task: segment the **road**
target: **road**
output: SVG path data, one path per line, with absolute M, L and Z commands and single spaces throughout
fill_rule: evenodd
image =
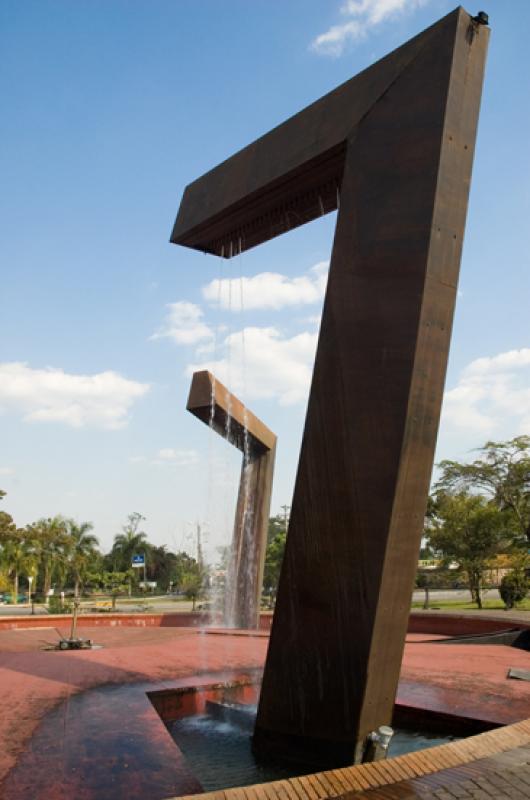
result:
M 31 606 L 22 603 L 15 605 L 0 605 L 0 616 L 24 616 L 32 614 Z M 45 608 L 39 605 L 35 605 L 34 610 L 34 615 L 46 615 L 47 611 Z
M 121 613 L 137 613 L 146 610 L 158 613 L 184 613 L 192 611 L 192 601 L 169 599 L 164 595 L 159 597 L 149 598 L 146 602 L 141 598 L 136 598 L 132 600 L 125 599 L 119 600 L 116 605 L 116 610 Z M 0 616 L 25 616 L 33 614 L 31 607 L 24 603 L 0 605 Z M 82 613 L 90 611 L 99 601 L 82 599 Z M 38 604 L 34 604 L 34 615 L 46 615 L 48 612 L 45 606 Z M 198 611 L 201 604 L 197 602 Z
M 438 601 L 446 601 L 471 602 L 471 596 L 469 590 L 429 590 L 429 601 L 434 604 Z M 488 599 L 497 600 L 501 598 L 497 589 L 488 589 L 482 593 L 483 599 Z M 413 602 L 421 602 L 425 599 L 425 594 L 424 590 L 415 590 L 413 593 Z
M 192 602 L 184 600 L 173 600 L 164 595 L 152 598 L 145 601 L 140 598 L 118 600 L 116 610 L 121 613 L 137 613 L 147 610 L 156 613 L 186 613 L 192 611 Z M 471 602 L 469 590 L 429 590 L 429 604 L 434 605 L 440 601 Z M 31 607 L 22 603 L 15 606 L 11 605 L 0 605 L 0 616 L 21 615 L 31 615 Z M 489 589 L 482 594 L 484 599 L 499 600 L 499 594 L 497 589 Z M 415 590 L 412 598 L 414 602 L 423 602 L 425 597 L 424 590 Z M 83 610 L 87 612 L 98 602 L 84 599 L 82 603 Z M 35 615 L 47 614 L 46 607 L 37 604 L 34 608 Z M 201 603 L 197 603 L 196 610 L 200 610 Z

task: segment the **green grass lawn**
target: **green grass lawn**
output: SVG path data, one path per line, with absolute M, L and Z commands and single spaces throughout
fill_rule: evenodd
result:
M 438 600 L 434 599 L 430 603 L 430 607 L 434 608 L 456 610 L 477 610 L 476 604 L 469 601 Z M 483 609 L 500 611 L 505 610 L 504 603 L 499 599 L 485 599 L 483 602 Z M 514 610 L 530 610 L 530 598 L 527 598 L 519 603 Z M 423 601 L 414 601 L 411 606 L 413 608 L 423 608 Z

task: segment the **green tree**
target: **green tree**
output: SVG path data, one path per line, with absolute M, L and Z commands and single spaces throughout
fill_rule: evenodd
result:
M 445 563 L 456 562 L 466 574 L 472 599 L 477 604 L 478 608 L 482 608 L 482 591 L 485 572 L 491 559 L 509 546 L 513 533 L 507 525 L 507 518 L 493 502 L 488 502 L 484 497 L 463 492 L 452 494 L 440 492 L 436 499 L 435 511 L 427 521 L 426 535 L 432 548 L 441 554 Z
M 148 574 L 152 575 L 152 579 L 157 581 L 162 588 L 167 589 L 171 583 L 175 590 L 182 590 L 182 582 L 185 575 L 198 571 L 202 572 L 196 559 L 184 551 L 176 553 L 166 550 L 165 546 L 151 548 L 150 555 L 150 565 L 148 568 Z M 154 560 L 154 570 L 151 572 L 151 565 Z
M 19 585 L 19 579 L 21 575 L 34 575 L 36 568 L 36 558 L 28 543 L 25 530 L 17 528 L 11 516 L 2 510 L 0 514 L 0 564 L 13 584 L 13 602 L 18 603 Z M 0 501 L 4 498 L 6 493 L 0 489 Z
M 175 584 L 179 560 L 178 555 L 168 550 L 166 545 L 156 546 L 151 545 L 149 551 L 149 561 L 147 567 L 147 578 L 152 581 L 156 581 L 157 585 L 164 590 L 168 589 L 170 583 Z
M 127 522 L 122 529 L 122 533 L 117 534 L 114 538 L 113 546 L 110 554 L 114 570 L 119 571 L 127 571 L 131 568 L 132 555 L 142 553 L 146 556 L 146 567 L 150 550 L 150 546 L 147 539 L 147 534 L 143 531 L 139 529 L 141 524 L 146 518 L 137 512 L 134 512 L 128 516 Z M 132 585 L 133 579 L 129 578 L 129 597 L 132 593 Z
M 273 534 L 267 546 L 265 557 L 263 583 L 263 592 L 267 597 L 270 604 L 274 605 L 276 597 L 282 562 L 284 555 L 287 535 L 285 531 L 280 528 L 275 524 L 274 520 L 279 518 L 272 518 L 271 522 L 269 525 L 269 531 L 272 527 Z
M 12 517 L 7 513 L 3 511 L 0 511 L 0 547 L 2 542 L 16 527 Z M 0 501 L 6 496 L 6 492 L 0 489 Z
M 195 612 L 196 600 L 200 597 L 202 590 L 204 577 L 199 565 L 195 561 L 195 567 L 184 573 L 181 580 L 181 588 L 187 598 L 192 600 L 192 611 Z
M 63 579 L 66 573 L 66 568 L 68 541 L 66 522 L 63 517 L 58 515 L 52 518 L 42 518 L 27 527 L 27 538 L 37 558 L 43 595 L 47 596 L 51 587 L 54 578 Z
M 268 522 L 267 537 L 267 545 L 274 539 L 277 534 L 281 533 L 286 534 L 287 528 L 288 518 L 281 515 L 275 515 L 277 516 L 270 517 Z
M 117 597 L 128 591 L 131 570 L 122 572 L 108 571 L 102 573 L 101 580 L 102 587 L 111 595 L 112 601 L 112 610 L 115 610 L 116 606 Z
M 68 562 L 74 581 L 74 596 L 78 598 L 80 586 L 98 559 L 99 554 L 97 549 L 99 542 L 97 537 L 90 532 L 93 530 L 93 524 L 89 522 L 77 523 L 72 519 L 66 520 L 66 527 L 68 536 L 67 551 Z
M 37 558 L 31 547 L 26 537 L 26 530 L 13 528 L 3 536 L 1 549 L 2 561 L 6 569 L 9 576 L 13 582 L 13 602 L 18 603 L 19 585 L 19 579 L 21 575 L 34 575 L 36 570 L 37 562 Z
M 516 526 L 514 532 L 516 540 L 526 547 L 530 545 L 530 436 L 518 436 L 506 442 L 488 442 L 479 450 L 480 456 L 475 461 L 466 464 L 449 460 L 442 461 L 438 466 L 442 472 L 435 486 L 435 492 L 457 492 L 469 490 L 473 492 L 485 493 L 494 503 L 498 509 L 513 517 Z
M 0 534 L 4 528 L 12 524 L 13 524 L 13 520 L 11 516 L 4 511 L 0 511 Z M 0 501 L 6 496 L 6 492 L 0 489 Z
M 529 581 L 523 568 L 519 568 L 511 571 L 502 577 L 499 592 L 507 610 L 511 609 L 524 599 L 528 593 L 530 586 Z

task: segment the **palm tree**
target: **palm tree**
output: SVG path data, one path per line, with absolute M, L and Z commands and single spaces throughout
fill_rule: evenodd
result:
M 167 589 L 170 583 L 175 581 L 176 575 L 176 568 L 178 561 L 177 555 L 167 549 L 165 544 L 160 546 L 151 546 L 149 553 L 149 564 L 147 570 L 147 575 L 149 580 L 156 581 L 160 588 Z
M 122 529 L 123 532 L 115 536 L 111 553 L 114 570 L 126 572 L 130 570 L 133 555 L 140 552 L 144 553 L 146 561 L 150 550 L 146 533 L 139 530 L 140 523 L 146 519 L 136 511 L 128 516 L 128 520 L 126 524 Z M 132 593 L 132 581 L 129 577 L 129 597 Z
M 97 548 L 99 544 L 98 538 L 90 532 L 93 528 L 93 524 L 89 522 L 77 523 L 72 519 L 68 519 L 66 523 L 69 540 L 68 541 L 68 560 L 74 579 L 74 595 L 76 599 L 79 595 L 79 587 L 85 577 L 88 567 L 93 565 L 98 556 Z
M 19 574 L 34 574 L 36 562 L 35 557 L 30 548 L 24 530 L 17 528 L 11 516 L 3 511 L 0 514 L 0 564 L 5 570 L 8 577 L 13 579 L 14 590 L 13 595 L 14 602 L 18 603 Z M 5 492 L 0 489 L 0 501 L 5 496 Z
M 26 539 L 26 531 L 23 529 L 14 529 L 9 532 L 9 535 L 4 537 L 2 543 L 2 559 L 6 567 L 8 575 L 13 579 L 13 602 L 18 603 L 19 583 L 19 576 L 22 574 L 34 574 L 37 562 L 37 558 L 31 547 L 31 543 Z
M 64 568 L 67 556 L 68 541 L 66 521 L 59 515 L 52 518 L 42 518 L 35 523 L 27 527 L 27 535 L 42 570 L 43 589 L 44 597 L 48 596 L 54 575 L 64 573 Z

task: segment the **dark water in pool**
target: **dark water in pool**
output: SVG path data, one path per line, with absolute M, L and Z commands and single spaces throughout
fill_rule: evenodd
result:
M 291 765 L 259 764 L 251 752 L 251 738 L 254 716 L 250 711 L 247 721 L 235 723 L 223 720 L 209 714 L 200 714 L 186 717 L 168 724 L 168 728 L 174 740 L 186 757 L 192 770 L 206 791 L 258 783 L 287 778 L 315 771 L 314 769 Z M 431 736 L 427 733 L 396 730 L 389 749 L 389 755 L 394 756 L 448 742 L 458 737 Z
M 168 725 L 169 730 L 174 740 L 186 757 L 193 772 L 206 791 L 266 782 L 295 776 L 313 771 L 310 767 L 305 770 L 293 765 L 258 764 L 251 750 L 251 732 L 232 723 L 216 719 L 207 714 L 203 714 L 184 718 Z

